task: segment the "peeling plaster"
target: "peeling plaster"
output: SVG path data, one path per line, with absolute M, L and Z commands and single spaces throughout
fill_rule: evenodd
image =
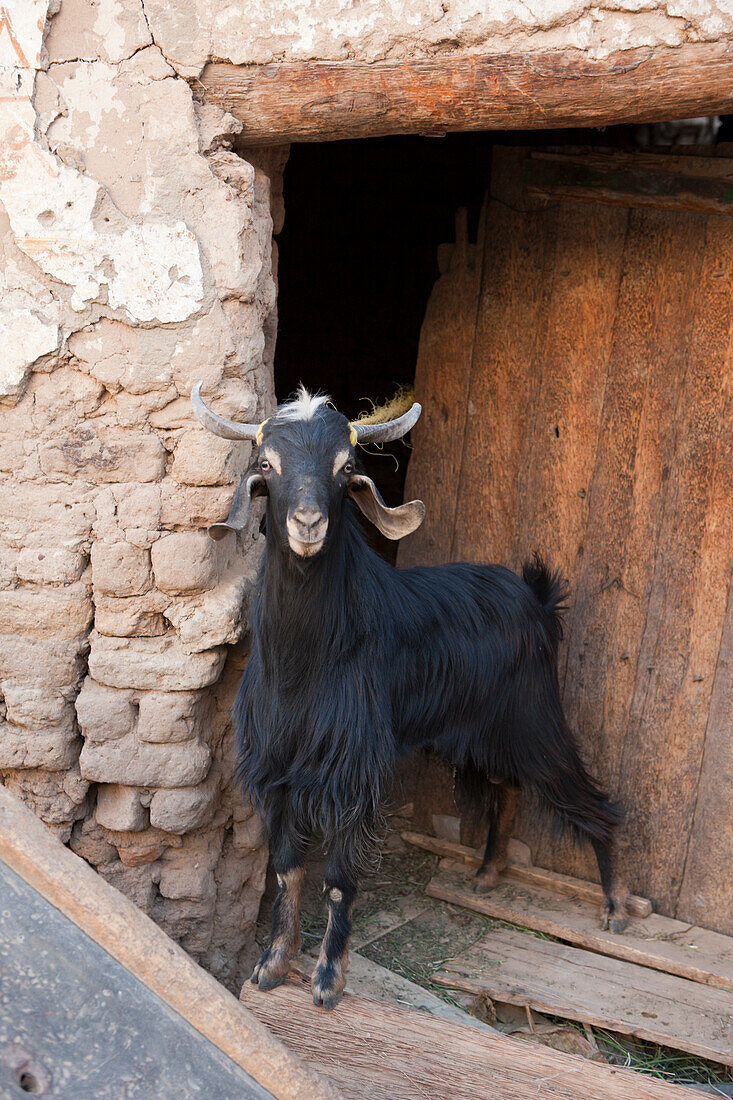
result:
M 59 326 L 44 322 L 28 309 L 6 309 L 2 306 L 0 310 L 0 345 L 3 349 L 3 354 L 0 360 L 0 393 L 15 394 L 19 391 L 29 367 L 41 357 L 56 350 L 59 343 Z

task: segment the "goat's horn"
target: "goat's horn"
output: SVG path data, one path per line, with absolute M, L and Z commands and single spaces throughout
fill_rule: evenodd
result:
M 257 438 L 260 428 L 260 424 L 250 424 L 231 421 L 220 416 L 208 408 L 201 397 L 202 382 L 198 381 L 192 389 L 191 400 L 194 411 L 198 419 L 205 428 L 217 436 L 233 440 L 248 440 L 253 441 Z
M 378 442 L 390 442 L 402 438 L 416 423 L 422 411 L 422 406 L 418 403 L 414 403 L 408 411 L 396 419 L 382 423 L 366 423 L 352 422 L 351 426 L 356 434 L 356 441 L 360 444 Z

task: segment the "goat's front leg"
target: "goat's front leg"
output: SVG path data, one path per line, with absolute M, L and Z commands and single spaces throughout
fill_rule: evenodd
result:
M 289 838 L 281 836 L 277 838 L 271 836 L 271 846 L 273 843 L 272 862 L 277 875 L 277 894 L 273 905 L 270 941 L 253 971 L 250 981 L 262 990 L 270 990 L 280 984 L 288 974 L 291 960 L 299 951 L 301 942 L 300 931 L 300 902 L 305 875 L 304 854 L 301 848 Z
M 328 912 L 328 921 L 317 964 L 311 976 L 311 983 L 314 1003 L 328 1009 L 334 1008 L 341 999 L 346 982 L 349 952 L 348 943 L 351 930 L 351 911 L 357 890 L 355 877 L 341 861 L 330 857 L 324 878 L 324 891 Z

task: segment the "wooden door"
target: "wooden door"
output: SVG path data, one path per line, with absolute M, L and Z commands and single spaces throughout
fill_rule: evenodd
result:
M 623 804 L 627 815 L 622 846 L 624 868 L 634 891 L 650 895 L 659 911 L 733 934 L 733 681 L 733 611 L 729 601 L 733 544 L 733 379 L 731 332 L 733 316 L 733 219 L 724 211 L 733 162 L 693 158 L 601 156 L 601 183 L 575 170 L 548 175 L 525 149 L 496 149 L 491 192 L 483 215 L 478 254 L 470 271 L 464 247 L 434 289 L 422 334 L 415 388 L 426 412 L 415 433 L 406 494 L 427 501 L 427 522 L 400 550 L 399 565 L 460 560 L 498 561 L 516 569 L 536 548 L 562 569 L 572 586 L 559 672 L 565 707 L 591 769 Z M 596 877 L 588 855 L 552 841 L 526 811 L 519 833 L 533 848 L 538 864 Z

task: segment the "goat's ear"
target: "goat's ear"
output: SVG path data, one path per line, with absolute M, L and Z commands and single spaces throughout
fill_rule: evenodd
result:
M 397 540 L 415 531 L 423 521 L 426 509 L 423 501 L 415 500 L 390 509 L 385 505 L 373 481 L 364 475 L 356 474 L 349 480 L 348 491 L 366 518 L 377 527 L 384 536 L 392 540 Z
M 258 496 L 267 495 L 265 480 L 260 473 L 254 472 L 244 477 L 239 486 L 235 495 L 227 520 L 214 524 L 208 528 L 208 533 L 211 538 L 217 541 L 221 539 L 230 531 L 241 531 L 248 522 L 251 500 Z

